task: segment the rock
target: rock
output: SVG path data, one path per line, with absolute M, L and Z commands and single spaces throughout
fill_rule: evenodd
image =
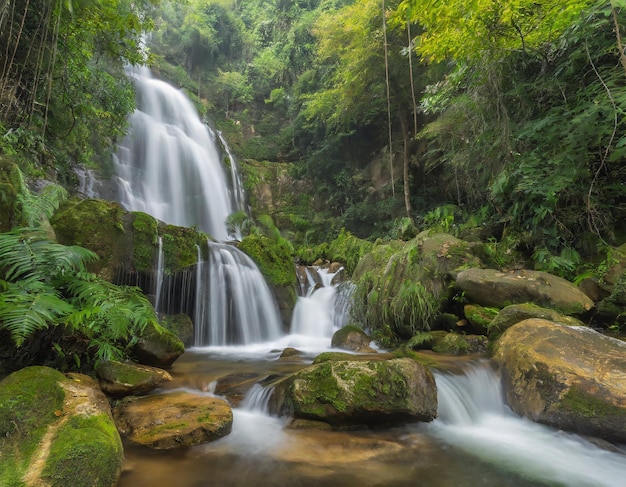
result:
M 103 361 L 97 366 L 96 373 L 100 381 L 100 386 L 105 393 L 112 396 L 116 396 L 139 395 L 147 393 L 155 389 L 165 382 L 172 381 L 172 376 L 164 370 L 153 367 L 128 362 L 124 363 L 115 361 Z
M 118 482 L 122 469 L 123 449 L 120 437 L 112 420 L 108 402 L 95 381 L 87 376 L 76 374 L 66 377 L 58 371 L 47 367 L 34 366 L 22 369 L 5 378 L 0 384 L 0 469 L 0 485 L 103 487 L 114 487 Z
M 523 270 L 510 272 L 502 272 L 490 269 L 471 268 L 458 273 L 456 280 L 456 287 L 463 292 L 468 300 L 484 306 L 491 306 L 502 308 L 510 304 L 530 302 L 540 306 L 556 309 L 565 314 L 580 314 L 590 310 L 593 306 L 593 301 L 575 286 L 566 280 L 542 271 Z
M 585 324 L 576 318 L 564 315 L 554 310 L 538 306 L 531 303 L 518 304 L 506 306 L 501 310 L 488 326 L 490 336 L 497 336 L 515 324 L 530 318 L 538 318 L 548 320 L 562 325 L 571 326 L 585 326 Z
M 291 347 L 286 347 L 288 348 L 283 349 L 279 357 L 279 359 L 284 360 L 288 359 L 301 358 L 303 354 L 303 352 L 295 348 Z
M 138 361 L 143 364 L 158 367 L 169 368 L 180 356 L 184 351 L 184 345 L 176 335 L 160 326 L 148 325 L 139 339 L 133 350 L 133 352 Z
M 354 351 L 356 352 L 375 353 L 377 352 L 369 346 L 372 340 L 361 328 L 353 325 L 348 325 L 337 331 L 333 334 L 331 342 L 331 347 Z
M 436 417 L 437 405 L 436 388 L 433 376 L 428 368 L 408 358 L 403 358 L 384 361 L 330 361 L 312 365 L 277 383 L 270 401 L 271 409 L 294 418 L 322 421 L 338 427 L 359 424 L 373 424 L 394 423 L 402 421 L 431 421 Z
M 501 369 L 507 402 L 515 412 L 535 421 L 558 428 L 622 443 L 626 441 L 626 343 L 611 338 L 584 327 L 570 327 L 539 319 L 528 319 L 517 324 L 505 331 L 494 347 L 493 361 Z
M 487 334 L 488 328 L 493 319 L 494 319 L 500 310 L 496 308 L 489 308 L 474 304 L 468 304 L 464 306 L 464 314 L 473 329 L 482 334 Z
M 125 399 L 114 409 L 114 417 L 120 433 L 134 443 L 160 450 L 192 446 L 216 440 L 230 433 L 233 419 L 231 407 L 222 399 L 180 391 L 172 393 Z
M 163 317 L 161 324 L 164 328 L 172 332 L 183 344 L 186 347 L 192 346 L 194 342 L 194 326 L 190 317 L 182 312 L 175 315 L 170 315 Z
M 217 380 L 214 392 L 216 395 L 225 396 L 233 406 L 237 406 L 244 398 L 249 389 L 259 380 L 260 374 L 253 372 L 249 372 L 247 373 L 240 373 L 232 374 L 222 377 Z
M 487 352 L 487 337 L 480 335 L 468 335 L 438 330 L 430 332 L 422 332 L 414 336 L 408 343 L 409 348 L 416 350 L 431 350 L 436 353 L 448 355 L 483 354 Z

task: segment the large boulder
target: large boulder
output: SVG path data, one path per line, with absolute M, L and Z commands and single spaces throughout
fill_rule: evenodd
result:
M 172 376 L 167 371 L 157 368 L 129 362 L 107 361 L 103 361 L 97 367 L 96 371 L 102 390 L 107 394 L 111 396 L 117 396 L 138 395 L 145 394 L 155 389 L 164 383 L 172 380 Z
M 494 347 L 493 361 L 501 369 L 507 401 L 515 412 L 538 422 L 562 429 L 599 437 L 613 441 L 626 442 L 626 343 L 611 338 L 584 327 L 570 327 L 539 319 L 528 319 L 517 324 L 505 331 Z
M 370 424 L 393 423 L 406 420 L 431 421 L 436 417 L 437 406 L 436 387 L 433 376 L 428 368 L 408 358 L 383 361 L 329 361 L 312 365 L 277 383 L 270 402 L 272 410 L 297 419 L 306 419 L 322 421 L 339 427 L 357 424 Z
M 502 308 L 511 304 L 530 302 L 540 306 L 556 309 L 567 315 L 584 313 L 590 310 L 594 304 L 592 300 L 571 283 L 561 278 L 542 271 L 521 270 L 508 272 L 503 272 L 491 269 L 470 268 L 461 272 L 456 276 L 456 287 L 463 292 L 468 300 L 484 306 L 491 306 Z
M 231 408 L 223 399 L 180 391 L 165 394 L 153 395 L 137 398 L 127 398 L 114 408 L 114 418 L 120 432 L 133 443 L 161 450 L 192 446 L 212 441 L 227 435 L 231 432 L 233 416 Z
M 49 367 L 34 366 L 22 369 L 6 377 L 0 384 L 0 485 L 102 487 L 115 486 L 121 473 L 123 458 L 123 449 L 120 437 L 112 420 L 108 402 L 95 381 L 87 376 L 75 374 L 68 377 Z

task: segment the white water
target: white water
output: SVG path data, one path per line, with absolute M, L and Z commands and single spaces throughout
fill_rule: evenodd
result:
M 164 256 L 162 236 L 158 236 L 158 250 L 157 257 L 156 276 L 157 281 L 156 283 L 154 310 L 159 314 L 162 298 L 162 293 L 164 273 Z
M 545 484 L 572 487 L 623 487 L 626 483 L 626 455 L 601 449 L 579 436 L 552 429 L 514 415 L 504 403 L 499 379 L 489 367 L 485 366 L 470 368 L 465 375 L 437 375 L 436 379 L 438 390 L 439 418 L 427 427 L 436 437 L 504 470 L 511 471 L 527 479 Z
M 223 346 L 233 344 L 251 344 L 276 340 L 283 334 L 279 313 L 270 290 L 255 264 L 247 255 L 233 246 L 220 243 L 208 242 L 209 250 L 209 261 L 198 265 L 196 314 L 194 318 L 196 347 L 209 346 Z
M 118 148 L 114 162 L 119 192 L 119 201 L 127 210 L 145 212 L 162 221 L 180 226 L 192 227 L 196 226 L 222 242 L 228 238 L 225 222 L 227 217 L 234 212 L 228 185 L 214 138 L 187 97 L 179 90 L 168 84 L 152 77 L 148 68 L 142 67 L 133 70 L 130 76 L 134 77 L 137 100 L 137 108 L 130 118 L 130 130 Z

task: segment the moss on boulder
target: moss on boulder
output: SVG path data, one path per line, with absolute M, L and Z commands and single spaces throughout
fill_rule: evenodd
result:
M 161 325 L 179 338 L 185 347 L 192 346 L 194 341 L 194 325 L 190 317 L 182 312 L 177 314 L 164 316 L 161 320 Z
M 375 353 L 374 349 L 370 347 L 371 337 L 364 332 L 361 328 L 355 325 L 347 325 L 334 333 L 331 340 L 331 345 L 333 348 L 337 348 L 360 352 Z
M 300 419 L 323 421 L 338 427 L 360 424 L 376 424 L 391 423 L 408 420 L 429 421 L 435 418 L 437 409 L 436 388 L 433 376 L 429 369 L 407 358 L 384 361 L 328 361 L 312 365 L 283 380 L 276 384 L 272 402 L 274 408 L 281 413 Z
M 164 383 L 172 380 L 171 374 L 163 370 L 153 367 L 127 362 L 126 363 L 115 361 L 104 361 L 99 363 L 96 369 L 96 373 L 100 382 L 100 386 L 104 392 L 112 396 L 140 395 L 150 392 Z
M 140 363 L 150 366 L 168 368 L 182 355 L 185 349 L 184 345 L 181 341 L 175 334 L 159 325 L 150 324 L 146 328 L 138 340 L 133 350 L 134 355 Z
M 4 157 L 0 156 L 0 232 L 6 232 L 11 230 L 14 226 L 18 224 L 18 214 L 16 206 L 17 198 L 20 190 L 21 182 L 21 177 L 18 166 Z
M 531 303 L 525 303 L 506 306 L 502 309 L 487 326 L 489 334 L 491 338 L 497 337 L 507 329 L 516 324 L 527 319 L 534 318 L 548 320 L 552 322 L 567 326 L 586 326 L 583 322 L 573 317 L 565 315 L 555 310 L 541 307 Z
M 108 402 L 93 379 L 76 373 L 69 378 L 49 367 L 33 366 L 18 371 L 0 381 L 0 484 L 8 486 L 36 485 L 92 487 L 104 487 L 116 485 L 120 476 L 123 458 L 122 443 L 111 417 Z
M 529 319 L 514 325 L 505 331 L 495 345 L 492 360 L 501 369 L 507 402 L 515 412 L 536 421 L 561 429 L 603 438 L 610 441 L 626 442 L 626 343 L 611 338 L 584 327 L 565 326 L 541 319 Z

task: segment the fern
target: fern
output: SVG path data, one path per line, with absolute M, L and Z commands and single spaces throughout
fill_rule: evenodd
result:
M 37 226 L 44 220 L 50 218 L 54 212 L 67 197 L 67 191 L 62 187 L 55 184 L 50 184 L 44 187 L 39 194 L 33 194 L 24 181 L 21 171 L 18 171 L 19 183 L 20 187 L 17 197 L 17 201 L 20 212 L 21 220 L 29 227 Z

